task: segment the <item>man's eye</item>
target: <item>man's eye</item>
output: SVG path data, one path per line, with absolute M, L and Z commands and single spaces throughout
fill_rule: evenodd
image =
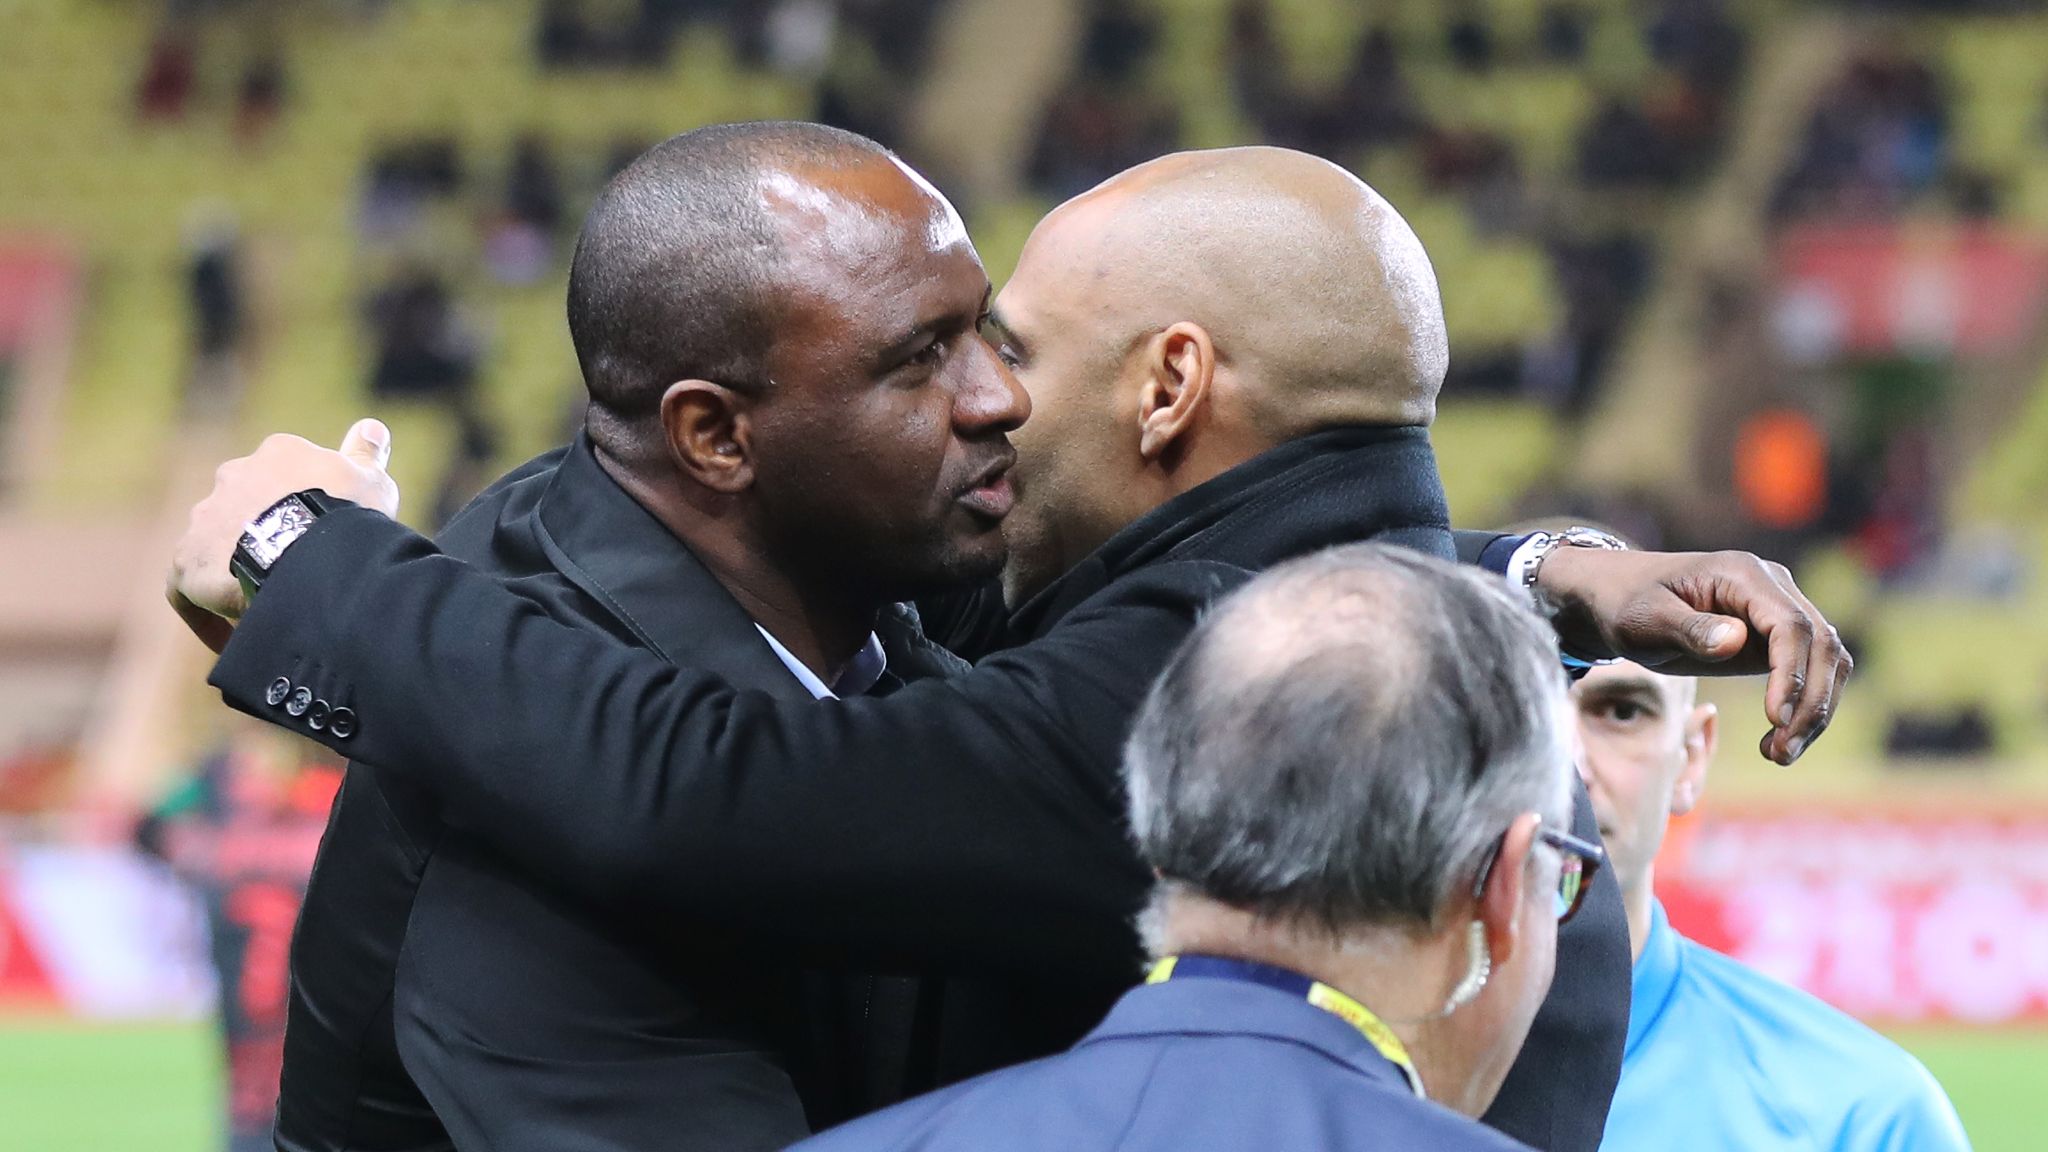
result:
M 1634 722 L 1646 714 L 1646 710 L 1641 705 L 1626 701 L 1618 701 L 1609 705 L 1608 709 L 1609 717 L 1616 722 L 1625 724 Z
M 944 341 L 933 340 L 922 347 L 909 358 L 908 363 L 926 367 L 935 366 L 943 360 L 945 353 Z

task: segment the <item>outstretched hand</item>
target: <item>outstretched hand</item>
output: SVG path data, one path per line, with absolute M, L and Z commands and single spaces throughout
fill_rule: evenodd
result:
M 217 470 L 213 491 L 193 508 L 186 531 L 175 546 L 166 597 L 190 630 L 215 653 L 223 649 L 247 603 L 229 564 L 247 523 L 291 493 L 312 489 L 394 516 L 399 506 L 399 491 L 387 472 L 391 440 L 389 429 L 376 419 L 363 419 L 351 427 L 338 450 L 329 450 L 299 437 L 280 434 L 267 437 L 253 454 L 226 462 Z
M 1764 757 L 1789 766 L 1827 728 L 1854 663 L 1836 631 L 1799 589 L 1786 567 L 1743 552 L 1691 553 L 1622 552 L 1566 547 L 1549 554 L 1538 575 L 1542 592 L 1562 609 L 1555 623 L 1565 648 L 1582 657 L 1619 656 L 1675 675 L 1767 675 L 1765 705 L 1770 727 L 1759 744 Z

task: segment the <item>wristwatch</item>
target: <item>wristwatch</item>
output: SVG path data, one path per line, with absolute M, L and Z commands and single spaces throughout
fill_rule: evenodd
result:
M 1574 547 L 1618 551 L 1628 550 L 1628 545 L 1616 536 L 1601 530 L 1582 526 L 1573 526 L 1556 533 L 1541 531 L 1533 533 L 1516 551 L 1510 562 L 1510 578 L 1530 596 L 1532 602 L 1546 618 L 1554 618 L 1560 609 L 1541 590 L 1538 583 L 1542 567 L 1551 554 L 1561 547 Z
M 318 518 L 331 510 L 332 503 L 325 493 L 316 488 L 289 495 L 279 500 L 247 524 L 231 559 L 230 566 L 247 599 L 252 600 L 285 550 L 307 532 Z
M 1547 619 L 1554 619 L 1561 610 L 1538 586 L 1541 568 L 1550 555 L 1563 546 L 1616 551 L 1629 550 L 1626 542 L 1605 531 L 1583 526 L 1573 526 L 1556 533 L 1538 531 L 1519 547 L 1510 561 L 1510 579 L 1527 594 L 1538 611 Z M 1593 667 L 1617 662 L 1612 658 L 1587 659 L 1560 648 L 1560 658 L 1574 680 Z

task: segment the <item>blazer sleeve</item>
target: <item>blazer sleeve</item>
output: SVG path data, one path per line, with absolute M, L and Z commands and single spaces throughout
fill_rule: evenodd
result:
M 368 510 L 346 508 L 327 515 L 279 561 L 210 677 L 232 707 L 299 730 L 360 759 L 415 775 L 441 796 L 447 821 L 472 831 L 549 885 L 601 906 L 743 926 L 806 951 L 987 970 L 1027 956 L 1038 973 L 1128 977 L 1136 953 L 1129 922 L 1150 882 L 1128 848 L 1118 763 L 1123 736 L 1152 679 L 1210 599 L 1247 578 L 1241 570 L 1203 562 L 1165 564 L 1082 605 L 1044 640 L 995 656 L 954 680 L 916 682 L 887 697 L 787 704 L 562 622 L 404 528 Z M 311 731 L 289 705 L 301 686 L 350 726 Z
M 1529 538 L 1525 535 L 1504 534 L 1486 531 L 1454 530 L 1452 534 L 1459 561 L 1484 567 L 1499 574 L 1506 574 L 1508 561 L 1517 547 Z

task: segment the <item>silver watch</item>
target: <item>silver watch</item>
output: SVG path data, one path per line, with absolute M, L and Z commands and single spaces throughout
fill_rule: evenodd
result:
M 1560 609 L 1540 589 L 1539 580 L 1542 567 L 1551 554 L 1561 547 L 1573 547 L 1615 551 L 1629 550 L 1625 542 L 1608 532 L 1584 526 L 1571 526 L 1558 533 L 1536 531 L 1525 545 L 1517 581 L 1546 618 L 1554 618 Z

